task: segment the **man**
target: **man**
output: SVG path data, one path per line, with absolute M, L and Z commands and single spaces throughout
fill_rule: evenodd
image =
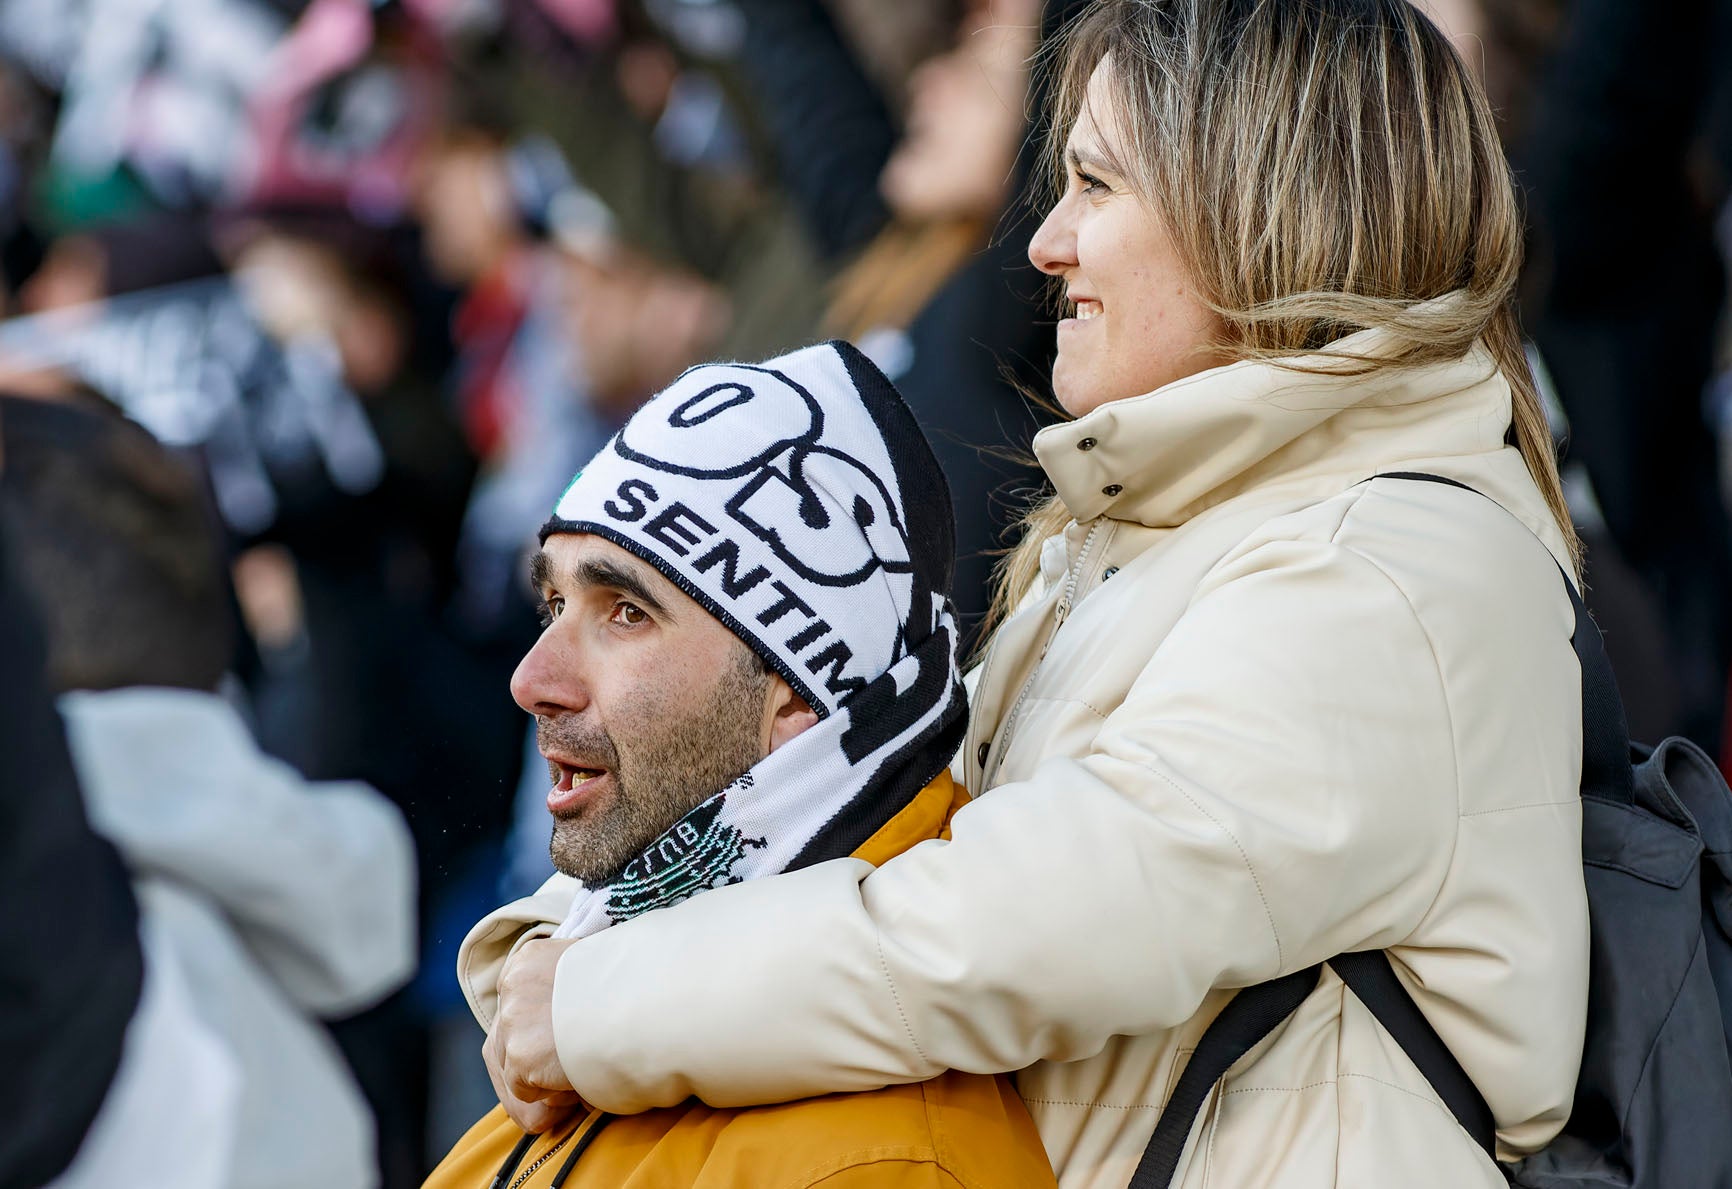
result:
M 742 1110 L 717 1110 L 697 1102 L 617 1120 L 559 1093 L 526 1103 L 513 1089 L 560 1084 L 558 1072 L 525 1070 L 506 1037 L 523 1022 L 494 1019 L 499 971 L 544 1018 L 558 999 L 550 974 L 564 948 L 621 920 L 743 881 L 850 855 L 873 863 L 945 833 L 949 814 L 965 797 L 945 772 L 966 719 L 949 594 L 954 550 L 944 480 L 912 417 L 888 382 L 853 348 L 834 342 L 758 365 L 695 367 L 643 408 L 571 484 L 544 528 L 531 572 L 548 624 L 512 679 L 515 699 L 537 718 L 539 748 L 549 764 L 554 878 L 538 895 L 491 916 L 464 941 L 458 976 L 485 1026 L 499 1093 L 529 1134 L 500 1108 L 472 1128 L 427 1183 L 432 1187 L 803 1186 L 1041 1186 L 1055 1183 L 1039 1139 L 1007 1080 L 952 1072 L 927 1083 Z
M 122 1094 L 129 1065 L 148 1066 L 150 1029 L 129 1029 L 120 1075 L 64 1184 L 103 1183 L 85 1163 L 112 1169 L 115 1158 L 139 1183 L 287 1189 L 300 1186 L 359 1189 L 377 1183 L 373 1119 L 322 1020 L 351 1014 L 382 998 L 410 975 L 414 960 L 413 855 L 407 831 L 396 810 L 365 785 L 310 785 L 284 765 L 260 753 L 236 710 L 216 690 L 230 662 L 229 595 L 200 479 L 137 426 L 110 411 L 0 397 L 0 442 L 5 458 L 0 510 L 9 561 L 45 622 L 46 665 L 94 830 L 111 840 L 131 869 L 147 966 L 143 1020 L 154 977 L 162 994 L 179 987 L 220 1053 L 206 1061 L 184 1044 L 171 1054 L 183 1075 L 215 1065 L 232 1089 L 221 1127 L 207 1124 L 190 1137 L 176 1130 L 199 1107 L 197 1079 L 190 1093 L 159 1077 L 154 1094 Z
M 121 855 L 89 826 L 63 728 L 47 685 L 40 616 L 8 560 L 5 526 L 0 517 L 0 951 L 7 954 L 0 991 L 0 1116 L 15 1121 L 0 1141 L 0 1188 L 78 1189 L 119 1183 L 175 1185 L 181 1189 L 225 1189 L 237 1094 L 232 1053 L 198 1013 L 171 941 L 140 914 Z M 5 485 L 5 401 L 0 399 L 0 489 Z

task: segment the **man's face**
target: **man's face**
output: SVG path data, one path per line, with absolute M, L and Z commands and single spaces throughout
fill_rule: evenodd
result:
M 537 719 L 537 742 L 554 782 L 546 801 L 555 821 L 550 851 L 556 869 L 592 885 L 610 880 L 649 842 L 768 753 L 773 677 L 737 637 L 653 567 L 605 539 L 584 534 L 554 534 L 532 562 L 532 582 L 544 603 L 545 629 L 512 676 L 514 700 Z

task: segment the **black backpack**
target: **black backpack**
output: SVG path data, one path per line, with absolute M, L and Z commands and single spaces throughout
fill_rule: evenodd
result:
M 1690 741 L 1674 737 L 1653 748 L 1631 744 L 1617 687 L 1599 632 L 1571 583 L 1565 581 L 1577 619 L 1572 641 L 1581 665 L 1583 690 L 1583 853 L 1591 935 L 1587 1038 L 1572 1113 L 1564 1130 L 1547 1148 L 1515 1165 L 1500 1165 L 1514 1185 L 1537 1189 L 1732 1189 L 1732 792 L 1711 759 Z M 1198 1113 L 1225 1071 L 1293 1012 L 1318 983 L 1320 965 L 1239 992 L 1206 1031 L 1163 1112 L 1129 1189 L 1167 1189 Z M 1339 955 L 1327 962 L 1408 1054 L 1461 1124 L 1488 1154 L 1493 1153 L 1495 1123 L 1480 1094 L 1403 988 L 1382 950 Z M 1474 490 L 1441 476 L 1402 472 L 1377 477 L 1441 483 Z

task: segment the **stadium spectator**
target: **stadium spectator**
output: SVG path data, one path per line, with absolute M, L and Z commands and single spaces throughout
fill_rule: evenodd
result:
M 138 428 L 115 415 L 67 405 L 2 398 L 5 460 L 0 512 L 22 582 L 44 613 L 48 665 L 94 825 L 128 861 L 146 929 L 160 932 L 185 975 L 198 1016 L 232 1054 L 238 1069 L 232 1145 L 216 1133 L 183 1154 L 188 1160 L 219 1157 L 221 1186 L 369 1186 L 376 1182 L 373 1122 L 358 1088 L 321 1021 L 353 1014 L 394 990 L 414 969 L 413 852 L 401 818 L 375 791 L 359 785 L 314 785 L 259 752 L 242 717 L 218 691 L 231 660 L 230 596 L 199 477 Z

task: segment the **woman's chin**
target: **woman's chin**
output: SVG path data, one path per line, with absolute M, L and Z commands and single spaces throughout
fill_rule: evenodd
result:
M 1054 397 L 1061 408 L 1072 417 L 1081 417 L 1113 398 L 1104 392 L 1098 379 L 1066 360 L 1062 351 L 1054 363 L 1052 374 L 1052 389 Z

